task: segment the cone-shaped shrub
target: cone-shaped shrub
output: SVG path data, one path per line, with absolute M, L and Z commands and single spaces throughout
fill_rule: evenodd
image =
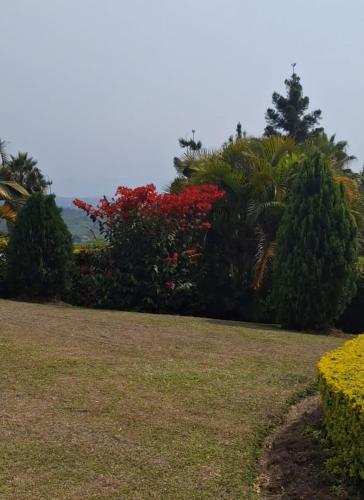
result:
M 285 326 L 297 329 L 320 329 L 328 327 L 338 318 L 352 298 L 356 288 L 357 258 L 357 232 L 356 225 L 348 206 L 342 186 L 337 184 L 333 177 L 330 167 L 318 152 L 305 162 L 294 179 L 287 204 L 278 233 L 277 242 L 277 251 L 274 266 L 273 300 L 277 314 L 277 320 Z
M 8 247 L 8 288 L 13 295 L 32 298 L 51 298 L 60 297 L 65 289 L 72 259 L 72 249 L 71 236 L 61 216 L 61 211 L 56 205 L 54 196 L 36 193 L 29 198 L 18 216 Z

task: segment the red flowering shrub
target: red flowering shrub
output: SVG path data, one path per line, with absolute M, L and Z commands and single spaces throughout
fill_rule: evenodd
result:
M 74 204 L 85 211 L 93 220 L 99 222 L 101 231 L 109 244 L 108 268 L 106 274 L 110 284 L 107 302 L 108 307 L 157 311 L 185 311 L 193 293 L 200 269 L 199 262 L 206 232 L 211 226 L 208 217 L 214 203 L 223 197 L 224 193 L 214 185 L 186 186 L 180 194 L 159 194 L 153 184 L 133 189 L 119 187 L 114 198 L 110 201 L 104 197 L 96 208 L 80 200 L 75 200 Z

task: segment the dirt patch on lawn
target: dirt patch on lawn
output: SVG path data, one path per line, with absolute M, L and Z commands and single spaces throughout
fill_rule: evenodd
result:
M 354 494 L 350 494 L 347 487 L 339 482 L 327 472 L 324 465 L 326 457 L 319 438 L 322 427 L 322 409 L 319 396 L 313 396 L 302 401 L 293 407 L 282 425 L 266 440 L 260 465 L 259 487 L 261 500 L 355 500 L 361 498 Z

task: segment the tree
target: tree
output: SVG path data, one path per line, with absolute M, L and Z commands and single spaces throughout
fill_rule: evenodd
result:
M 182 179 L 190 177 L 190 166 L 196 157 L 196 153 L 200 151 L 202 147 L 202 141 L 195 141 L 195 130 L 192 130 L 192 138 L 188 139 L 180 138 L 179 143 L 180 147 L 185 150 L 184 154 L 182 158 L 174 157 L 174 166 L 178 174 Z
M 11 205 L 12 202 L 24 201 L 29 195 L 28 191 L 22 186 L 12 179 L 4 178 L 1 174 L 2 169 L 7 165 L 8 157 L 6 150 L 6 142 L 0 139 L 0 200 L 6 202 L 0 206 L 0 217 L 10 223 L 14 222 L 16 218 L 16 212 Z
M 267 123 L 265 130 L 265 136 L 286 134 L 294 138 L 297 142 L 301 142 L 305 140 L 309 137 L 322 131 L 324 129 L 316 127 L 321 118 L 321 110 L 316 110 L 311 113 L 305 114 L 309 104 L 309 98 L 303 95 L 303 91 L 299 76 L 293 71 L 291 78 L 285 80 L 285 85 L 287 89 L 287 98 L 274 91 L 272 99 L 275 109 L 269 107 L 265 116 Z
M 0 169 L 0 178 L 14 181 L 22 186 L 31 194 L 37 192 L 45 192 L 52 182 L 47 181 L 40 169 L 37 166 L 37 161 L 35 160 L 26 153 L 19 152 L 17 156 L 11 155 L 7 161 Z
M 298 149 L 291 137 L 275 137 L 251 138 L 241 137 L 238 141 L 226 143 L 220 151 L 197 158 L 191 165 L 191 183 L 215 183 L 227 193 L 224 200 L 212 211 L 216 220 L 214 224 L 215 239 L 219 240 L 222 246 L 220 252 L 228 262 L 231 276 L 245 275 L 253 270 L 255 275 L 251 277 L 254 289 L 260 288 L 269 263 L 274 253 L 276 235 L 285 201 L 288 181 L 298 160 Z
M 28 200 L 19 214 L 9 242 L 8 253 L 8 281 L 9 289 L 13 295 L 34 298 L 50 298 L 61 297 L 66 287 L 72 258 L 72 249 L 71 236 L 61 216 L 61 211 L 56 205 L 54 195 L 44 195 L 40 193 L 34 193 Z
M 319 150 L 329 161 L 335 171 L 339 174 L 345 174 L 349 176 L 353 176 L 353 173 L 349 167 L 350 162 L 356 159 L 356 157 L 348 154 L 348 144 L 346 140 L 336 141 L 336 135 L 334 134 L 329 137 L 324 131 L 316 134 L 304 142 L 301 146 L 303 152 L 307 154 L 314 148 Z
M 306 159 L 293 182 L 277 236 L 277 250 L 274 263 L 273 282 L 273 299 L 278 321 L 287 327 L 298 329 L 323 329 L 332 326 L 334 320 L 338 318 L 352 298 L 356 289 L 357 259 L 357 228 L 346 199 L 343 186 L 335 182 L 330 166 L 320 153 L 316 153 L 310 158 Z

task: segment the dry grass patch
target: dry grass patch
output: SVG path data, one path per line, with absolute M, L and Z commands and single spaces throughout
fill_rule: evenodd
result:
M 311 387 L 315 377 L 316 362 L 322 353 L 339 345 L 342 339 L 281 331 L 272 327 L 199 319 L 88 310 L 75 308 L 0 301 L 0 360 L 1 378 L 0 497 L 8 499 L 178 499 L 255 498 L 256 465 L 262 439 L 270 428 L 279 422 L 291 401 Z

